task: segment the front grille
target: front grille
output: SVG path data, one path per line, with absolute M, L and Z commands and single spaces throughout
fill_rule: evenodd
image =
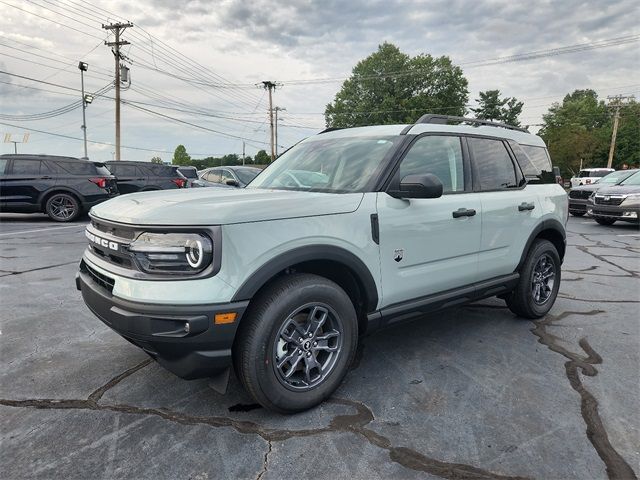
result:
M 611 205 L 615 206 L 619 205 L 624 201 L 625 197 L 621 196 L 605 195 L 595 195 L 595 203 L 601 205 Z
M 590 196 L 592 192 L 587 190 L 571 190 L 569 193 L 569 197 L 575 199 L 588 199 Z
M 88 273 L 94 281 L 111 293 L 112 293 L 115 284 L 115 280 L 97 271 L 88 265 L 83 261 L 81 264 L 81 271 L 84 271 Z
M 87 229 L 87 233 L 90 237 L 91 233 L 99 237 L 117 245 L 117 248 L 110 248 L 106 245 L 90 241 L 89 247 L 90 251 L 103 260 L 116 266 L 128 269 L 136 269 L 130 253 L 126 250 L 126 246 L 140 234 L 133 228 L 111 224 L 91 218 L 91 224 Z
M 112 236 L 122 238 L 120 239 L 133 240 L 136 234 L 135 230 L 125 227 L 113 226 L 91 219 L 91 225 L 95 228 L 100 231 L 108 234 Z

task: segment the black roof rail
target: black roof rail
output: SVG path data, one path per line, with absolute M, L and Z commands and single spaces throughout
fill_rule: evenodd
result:
M 446 125 L 450 122 L 461 122 L 482 125 L 504 128 L 523 132 L 530 133 L 527 129 L 510 125 L 503 123 L 471 118 L 453 116 L 434 114 L 426 114 L 419 118 L 416 124 L 442 124 Z
M 344 129 L 347 127 L 329 127 L 318 133 L 318 135 L 320 134 L 327 133 L 333 131 Z

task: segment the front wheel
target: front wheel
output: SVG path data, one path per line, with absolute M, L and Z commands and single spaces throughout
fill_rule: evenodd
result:
M 355 309 L 348 296 L 337 284 L 323 277 L 309 274 L 294 274 L 280 278 L 260 293 L 252 302 L 246 316 L 241 323 L 233 349 L 234 367 L 243 385 L 256 401 L 268 409 L 282 413 L 292 413 L 308 409 L 320 403 L 331 395 L 341 383 L 355 355 L 357 340 L 357 319 Z
M 601 217 L 594 217 L 597 223 L 601 225 L 608 226 L 613 225 L 616 221 L 616 219 L 607 218 Z
M 57 193 L 49 197 L 46 203 L 45 208 L 46 213 L 52 220 L 60 222 L 69 222 L 77 218 L 81 211 L 78 200 L 72 195 L 64 193 Z
M 520 280 L 516 287 L 506 299 L 507 306 L 514 313 L 519 316 L 530 319 L 537 319 L 546 315 L 552 307 L 556 299 L 560 284 L 561 277 L 560 260 L 558 253 L 554 245 L 549 241 L 540 239 L 535 241 L 531 247 L 520 272 Z

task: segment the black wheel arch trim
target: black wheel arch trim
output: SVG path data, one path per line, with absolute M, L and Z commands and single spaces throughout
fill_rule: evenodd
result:
M 38 199 L 38 203 L 43 211 L 44 210 L 46 201 L 50 196 L 58 193 L 71 194 L 77 199 L 79 203 L 79 207 L 81 208 L 85 197 L 73 189 L 69 187 L 65 186 L 53 186 L 45 191 L 41 193 Z
M 533 243 L 540 235 L 542 233 L 546 231 L 552 231 L 560 235 L 563 241 L 564 246 L 562 250 L 558 252 L 562 263 L 566 249 L 566 231 L 561 222 L 556 219 L 545 219 L 540 222 L 533 230 L 528 239 L 522 252 L 520 260 L 516 268 L 516 272 L 520 270 Z
M 366 312 L 374 312 L 378 303 L 378 294 L 375 280 L 371 272 L 364 262 L 354 254 L 341 247 L 329 245 L 309 245 L 290 250 L 271 259 L 256 270 L 242 285 L 231 300 L 232 302 L 250 300 L 262 287 L 279 273 L 297 264 L 312 261 L 334 261 L 342 264 L 353 272 L 358 282 L 363 289 L 367 299 Z

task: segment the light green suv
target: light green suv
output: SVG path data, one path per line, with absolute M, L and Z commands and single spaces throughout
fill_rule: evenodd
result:
M 471 119 L 426 115 L 413 125 L 388 125 L 325 131 L 290 148 L 243 190 L 209 188 L 139 193 L 119 197 L 93 207 L 86 233 L 89 242 L 76 279 L 86 304 L 103 322 L 179 376 L 188 379 L 227 373 L 231 365 L 248 392 L 263 406 L 281 413 L 308 409 L 329 397 L 342 381 L 354 357 L 359 336 L 400 321 L 417 318 L 435 310 L 491 296 L 503 298 L 514 313 L 525 318 L 541 318 L 551 309 L 559 289 L 568 207 L 566 192 L 556 184 L 546 147 L 540 138 L 515 127 Z

